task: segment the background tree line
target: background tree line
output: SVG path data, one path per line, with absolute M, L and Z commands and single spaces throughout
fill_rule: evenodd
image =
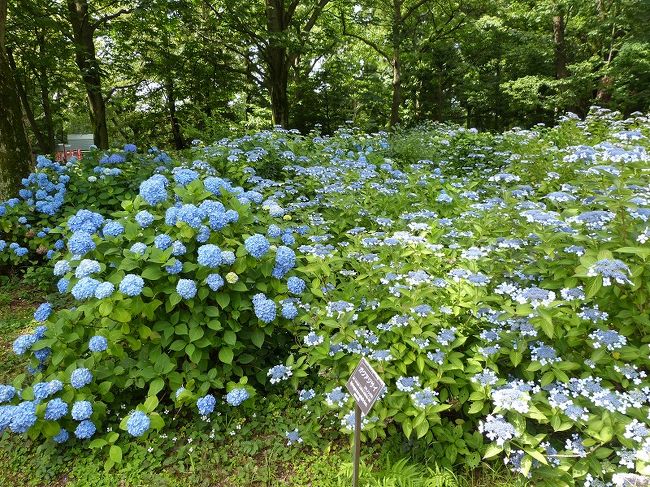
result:
M 52 153 L 56 143 L 68 132 L 93 132 L 96 145 L 104 149 L 114 142 L 144 142 L 181 148 L 194 138 L 212 140 L 239 128 L 260 128 L 276 124 L 305 131 L 319 124 L 326 133 L 349 120 L 367 130 L 413 125 L 430 120 L 447 120 L 489 130 L 551 122 L 567 109 L 581 115 L 594 103 L 629 113 L 650 108 L 650 0 L 73 0 L 0 0 L 0 159 L 25 157 L 18 147 L 21 118 L 34 152 Z

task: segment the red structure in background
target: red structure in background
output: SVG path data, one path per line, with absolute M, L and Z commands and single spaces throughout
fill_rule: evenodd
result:
M 81 149 L 71 149 L 73 150 L 57 151 L 55 158 L 57 162 L 66 161 L 72 157 L 76 157 L 80 161 L 83 157 Z

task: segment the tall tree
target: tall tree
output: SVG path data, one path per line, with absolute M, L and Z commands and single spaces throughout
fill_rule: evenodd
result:
M 341 12 L 341 20 L 343 28 L 343 34 L 363 42 L 383 57 L 390 66 L 392 93 L 389 127 L 395 127 L 401 120 L 401 108 L 403 100 L 403 57 L 405 44 L 422 23 L 430 24 L 432 30 L 424 35 L 429 41 L 434 37 L 440 39 L 459 29 L 465 19 L 460 5 L 453 0 L 382 0 L 351 4 L 352 12 Z
M 225 45 L 237 52 L 247 60 L 258 58 L 263 62 L 263 68 L 258 70 L 269 93 L 273 124 L 287 127 L 289 123 L 289 111 L 288 86 L 291 67 L 297 63 L 309 39 L 310 34 L 316 25 L 324 10 L 331 0 L 292 0 L 289 4 L 283 0 L 263 0 L 263 4 L 244 0 L 226 0 L 222 6 L 215 5 L 212 0 L 203 0 L 218 20 L 247 40 L 245 48 L 229 45 L 229 39 L 224 39 Z
M 32 159 L 30 146 L 24 126 L 21 105 L 13 75 L 5 50 L 5 35 L 7 15 L 7 0 L 0 0 L 0 100 L 3 100 L 0 104 L 0 196 L 5 197 L 13 196 L 21 184 L 21 179 L 28 174 Z

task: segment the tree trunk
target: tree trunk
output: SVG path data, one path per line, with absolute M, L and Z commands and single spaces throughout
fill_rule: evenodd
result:
M 25 116 L 34 135 L 40 151 L 44 153 L 48 153 L 48 144 L 47 137 L 44 133 L 38 126 L 26 92 L 26 89 L 19 77 L 17 67 L 11 49 L 6 49 L 7 59 L 14 76 L 16 91 L 19 98 L 22 104 L 22 108 Z
M 286 33 L 286 14 L 283 0 L 266 0 L 266 9 L 267 31 L 269 38 L 269 42 L 266 52 L 268 71 L 268 78 L 267 82 L 270 93 L 272 116 L 272 123 L 286 128 L 288 124 L 288 97 L 287 92 L 290 63 L 288 57 L 287 49 L 283 44 L 282 36 Z
M 567 62 L 565 38 L 565 22 L 563 13 L 561 11 L 553 16 L 553 31 L 554 49 L 555 57 L 554 61 L 555 67 L 555 75 L 557 79 L 567 78 L 568 74 L 568 71 L 566 66 Z
M 176 101 L 175 97 L 174 84 L 173 80 L 167 79 L 165 85 L 166 97 L 174 143 L 175 149 L 183 149 L 185 145 L 180 126 L 176 113 Z
M 0 100 L 3 100 L 0 104 L 0 199 L 14 197 L 21 185 L 21 179 L 29 174 L 32 160 L 31 148 L 25 130 L 20 100 L 17 93 L 14 77 L 5 52 L 4 37 L 7 7 L 7 0 L 0 0 Z
M 401 41 L 402 15 L 401 10 L 402 4 L 402 0 L 394 0 L 393 5 L 392 40 L 393 56 L 391 61 L 392 67 L 392 99 L 391 106 L 390 127 L 393 128 L 400 122 L 400 110 L 402 93 L 401 74 L 402 74 L 401 59 Z
M 272 123 L 287 128 L 289 123 L 289 107 L 287 91 L 288 87 L 289 66 L 286 62 L 286 54 L 284 49 L 274 48 L 270 49 L 280 51 L 272 55 L 273 61 L 269 64 L 270 78 L 269 80 L 272 115 Z
M 40 85 L 41 100 L 45 122 L 45 129 L 47 133 L 47 146 L 43 148 L 49 155 L 54 155 L 56 151 L 55 130 L 53 120 L 53 116 L 50 97 L 50 84 L 47 69 L 44 64 L 39 70 L 38 75 L 39 87 Z M 46 56 L 45 49 L 45 38 L 42 33 L 38 35 L 39 45 L 39 54 L 42 56 Z
M 90 110 L 90 117 L 93 128 L 94 143 L 98 148 L 107 149 L 109 144 L 105 102 L 101 88 L 102 78 L 100 66 L 96 56 L 94 41 L 95 26 L 91 22 L 88 10 L 87 0 L 68 0 L 68 6 L 69 18 L 72 28 L 75 47 L 75 61 L 80 70 L 86 91 Z

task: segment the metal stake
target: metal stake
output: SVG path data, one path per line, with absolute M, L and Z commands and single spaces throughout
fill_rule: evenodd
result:
M 360 456 L 360 447 L 361 439 L 360 435 L 361 425 L 361 410 L 358 404 L 355 404 L 355 427 L 354 444 L 353 473 L 353 487 L 358 487 L 359 476 Z

